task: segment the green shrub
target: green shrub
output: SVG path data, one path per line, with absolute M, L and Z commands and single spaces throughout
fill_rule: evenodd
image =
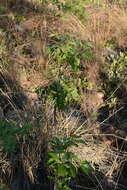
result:
M 113 107 L 119 104 L 119 98 L 121 98 L 123 97 L 123 93 L 125 90 L 127 86 L 127 72 L 126 74 L 127 66 L 127 52 L 125 51 L 126 52 L 121 52 L 116 55 L 113 54 L 108 56 L 107 58 L 107 62 L 104 67 L 103 87 L 106 93 L 108 100 L 107 104 L 108 102 L 109 107 Z
M 111 63 L 107 65 L 108 67 L 108 75 L 109 79 L 113 79 L 118 80 L 125 79 L 127 67 L 127 52 L 121 52 L 117 55 L 111 55 L 109 58 L 109 62 Z
M 55 6 L 60 10 L 64 11 L 68 11 L 68 12 L 73 14 L 79 18 L 81 20 L 82 20 L 86 19 L 85 8 L 84 4 L 86 3 L 82 0 L 48 0 L 44 2 L 48 4 L 50 3 Z M 54 15 L 57 15 L 57 11 L 55 10 L 53 10 Z
M 68 105 L 72 103 L 75 103 L 80 101 L 81 92 L 82 87 L 88 86 L 87 85 L 86 77 L 84 75 L 84 71 L 81 70 L 82 65 L 84 61 L 93 58 L 92 51 L 91 52 L 92 47 L 88 44 L 84 42 L 80 41 L 68 36 L 62 36 L 56 33 L 57 34 L 54 34 L 50 35 L 50 40 L 48 46 L 48 50 L 47 48 L 49 60 L 52 61 L 51 66 L 51 71 L 49 72 L 49 76 L 54 82 L 49 86 L 45 88 L 41 88 L 37 89 L 37 91 L 40 95 L 41 97 L 45 97 L 53 100 L 56 107 L 60 109 L 64 108 Z
M 50 179 L 52 179 L 54 183 L 55 188 L 58 190 L 71 190 L 70 186 L 69 188 L 69 183 L 72 178 L 76 177 L 78 170 L 78 168 L 81 168 L 83 173 L 84 172 L 87 176 L 92 170 L 92 169 L 90 165 L 87 161 L 83 161 L 81 162 L 73 152 L 69 151 L 69 148 L 73 146 L 78 146 L 79 143 L 85 143 L 77 136 L 69 137 L 57 136 L 56 138 L 55 136 L 51 142 L 52 152 L 50 152 L 48 153 L 48 157 L 47 166 L 52 170 L 52 174 L 50 177 Z
M 53 100 L 55 106 L 59 109 L 63 109 L 67 107 L 70 103 L 75 103 L 79 101 L 80 99 L 79 93 L 76 85 L 73 83 L 70 84 L 65 82 L 61 80 L 62 81 L 57 81 L 53 82 L 50 86 L 43 89 L 42 87 L 42 89 L 38 89 L 37 92 L 40 93 L 41 96 L 49 99 Z
M 52 42 L 48 44 L 48 51 L 49 59 L 52 59 L 59 69 L 63 64 L 69 66 L 67 65 L 68 63 L 71 67 L 72 72 L 78 72 L 80 71 L 79 67 L 81 63 L 82 59 L 89 59 L 93 58 L 93 55 L 91 50 L 92 48 L 90 44 L 76 39 L 69 36 L 64 36 L 57 34 L 59 33 L 55 33 L 49 36 L 51 41 L 49 42 Z
M 17 145 L 17 136 L 23 136 L 29 134 L 29 130 L 30 126 L 28 125 L 26 125 L 22 126 L 22 128 L 18 126 L 17 125 L 16 123 L 5 121 L 0 121 L 0 148 L 7 152 L 12 153 L 16 151 L 18 143 Z

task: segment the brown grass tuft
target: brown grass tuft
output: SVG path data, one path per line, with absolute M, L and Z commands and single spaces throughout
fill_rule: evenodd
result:
M 115 40 L 117 46 L 118 45 L 120 47 L 126 47 L 127 35 L 126 29 L 127 27 L 127 16 L 126 11 L 115 4 L 110 7 L 106 5 L 102 7 L 94 8 L 95 7 L 87 9 L 87 12 L 89 16 L 89 19 L 87 23 L 86 24 L 86 32 L 89 36 L 89 40 L 95 44 L 95 47 L 99 47 L 99 46 L 103 47 L 104 46 L 106 42 L 110 41 Z

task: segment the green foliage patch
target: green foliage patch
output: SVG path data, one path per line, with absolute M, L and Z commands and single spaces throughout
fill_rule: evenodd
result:
M 70 186 L 69 188 L 69 183 L 72 178 L 76 177 L 78 170 L 79 166 L 81 168 L 83 173 L 86 175 L 88 175 L 92 170 L 91 166 L 90 165 L 87 161 L 83 161 L 81 162 L 78 158 L 73 152 L 69 151 L 69 148 L 73 146 L 78 146 L 79 143 L 83 143 L 85 142 L 81 140 L 79 136 L 68 137 L 58 136 L 56 137 L 54 137 L 51 142 L 52 152 L 49 152 L 48 155 L 48 159 L 47 164 L 50 169 L 51 167 L 51 169 L 53 173 L 50 177 L 54 182 L 54 184 L 58 190 L 71 190 Z
M 36 90 L 42 95 L 40 96 L 53 100 L 55 106 L 59 109 L 63 109 L 67 107 L 70 103 L 78 102 L 80 99 L 79 93 L 77 88 L 78 87 L 73 84 L 73 83 L 69 85 L 69 83 L 65 83 L 64 81 L 54 81 L 50 86 L 43 89 L 44 88 Z
M 29 125 L 25 125 L 21 127 L 17 126 L 17 124 L 13 122 L 4 121 L 0 121 L 0 148 L 1 148 L 5 151 L 11 153 L 15 152 L 18 144 L 17 143 L 17 136 L 21 137 L 22 136 L 29 134 L 30 125 L 29 127 Z
M 57 6 L 58 9 L 64 11 L 65 13 L 65 11 L 73 14 L 79 18 L 81 20 L 85 20 L 87 16 L 86 17 L 85 10 L 85 2 L 82 0 L 48 0 L 44 3 L 49 3 L 47 4 L 51 3 L 53 6 Z M 55 10 L 53 10 L 55 16 L 56 14 L 57 16 L 57 11 Z
M 107 63 L 105 64 L 104 71 L 105 75 L 103 81 L 104 79 L 103 86 L 103 87 L 105 91 L 108 98 L 109 98 L 108 103 L 110 107 L 112 107 L 118 104 L 119 104 L 119 98 L 122 98 L 124 93 L 127 86 L 127 52 L 125 51 L 123 52 L 117 53 L 116 55 L 112 54 L 111 55 L 107 57 Z
M 80 71 L 79 67 L 83 59 L 89 59 L 93 58 L 92 49 L 92 48 L 91 44 L 81 41 L 69 36 L 64 36 L 57 34 L 59 33 L 54 33 L 49 36 L 50 37 L 50 41 L 48 44 L 48 51 L 49 59 L 52 59 L 54 62 L 58 67 L 64 65 L 62 64 L 67 65 L 68 63 L 71 67 L 72 72 L 78 72 Z
M 88 86 L 87 85 L 87 83 L 86 78 L 84 74 L 84 70 L 82 70 L 82 65 L 84 65 L 85 60 L 91 59 L 93 57 L 91 45 L 85 42 L 80 41 L 73 38 L 69 36 L 64 36 L 57 34 L 51 34 L 50 37 L 47 50 L 48 52 L 48 56 L 51 63 L 51 69 L 49 73 L 49 78 L 53 79 L 54 81 L 51 85 L 45 88 L 41 88 L 37 89 L 37 92 L 42 96 L 40 97 L 45 97 L 53 100 L 55 105 L 60 109 L 64 108 L 68 105 L 72 103 L 75 103 L 80 101 L 81 92 L 82 87 Z
M 111 63 L 107 65 L 108 67 L 108 77 L 109 79 L 113 79 L 118 80 L 125 79 L 125 76 L 127 73 L 126 74 L 127 68 L 127 52 L 125 51 L 126 52 L 121 52 L 117 55 L 111 55 L 109 58 L 109 62 Z

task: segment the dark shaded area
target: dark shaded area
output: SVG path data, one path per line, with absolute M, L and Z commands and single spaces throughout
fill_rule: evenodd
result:
M 36 183 L 32 182 L 29 177 L 24 170 L 23 163 L 21 160 L 21 150 L 14 155 L 8 155 L 8 158 L 10 161 L 12 169 L 11 173 L 5 172 L 4 174 L 1 170 L 0 172 L 4 182 L 10 186 L 11 190 L 53 190 L 53 186 L 52 182 L 48 178 L 49 172 L 45 165 L 45 157 L 46 147 L 44 150 L 42 147 L 42 157 L 38 167 L 35 175 L 37 176 Z M 0 107 L 2 107 L 5 118 L 8 111 L 12 111 L 16 109 L 20 110 L 24 110 L 27 103 L 27 98 L 23 92 L 22 88 L 20 86 L 17 81 L 10 76 L 4 73 L 0 73 Z M 108 181 L 108 177 L 106 177 L 101 173 L 95 171 L 94 173 L 89 175 L 90 176 L 85 176 L 80 170 L 77 177 L 71 181 L 70 186 L 74 190 L 79 190 L 92 188 L 93 190 L 96 189 L 100 190 L 103 187 L 104 190 L 113 190 L 115 186 L 112 186 L 112 183 L 117 182 L 116 187 L 119 182 L 122 186 L 115 189 L 120 189 L 127 190 L 127 184 L 126 180 L 127 176 L 126 171 L 127 167 L 127 163 L 124 163 L 122 169 L 122 174 L 117 174 L 116 178 L 112 180 L 110 185 Z M 126 118 L 127 110 L 127 105 L 122 110 L 110 117 L 109 117 L 112 110 L 107 106 L 106 106 L 99 109 L 98 121 L 104 123 L 100 127 L 100 131 L 103 132 L 108 129 L 106 127 L 111 125 L 119 129 L 121 121 Z M 0 0 L 0 7 L 1 5 L 6 8 L 0 14 L 4 14 L 9 13 L 10 9 L 15 14 L 27 15 L 33 10 L 37 11 L 33 5 L 23 0 L 19 1 L 10 0 L 6 1 Z M 19 23 L 13 23 L 12 19 L 8 17 L 4 17 L 0 22 L 0 27 L 5 31 L 7 31 L 6 35 L 10 35 L 9 39 L 14 40 L 14 44 L 16 45 L 15 38 L 10 31 L 11 28 L 13 28 L 13 24 L 17 24 Z M 126 90 L 123 86 L 118 92 L 117 90 L 117 96 L 120 100 L 127 95 Z M 109 86 L 111 89 L 116 87 L 116 82 L 111 82 Z M 72 117 L 79 117 L 79 111 L 73 113 Z M 81 117 L 81 121 L 82 123 L 85 119 L 84 113 Z M 37 136 L 32 140 L 37 140 Z M 119 175 L 120 175 L 118 182 L 117 180 Z M 29 136 L 28 138 L 28 144 L 29 142 Z M 100 185 L 98 182 L 101 181 Z M 9 41 L 7 42 L 9 46 Z M 104 81 L 106 79 L 103 77 Z M 124 148 L 125 151 L 126 144 Z M 59 94 L 59 98 L 61 97 Z M 107 120 L 104 122 L 102 121 Z M 37 10 L 40 11 L 40 9 Z
M 127 135 L 127 128 L 122 126 L 125 124 L 126 124 L 127 106 L 127 89 L 125 85 L 125 83 L 127 79 L 125 77 L 124 80 L 119 78 L 116 75 L 116 78 L 109 79 L 106 72 L 102 72 L 101 71 L 100 76 L 103 86 L 103 88 L 105 92 L 105 101 L 111 102 L 111 106 L 107 105 L 102 107 L 98 110 L 98 117 L 97 119 L 100 123 L 100 132 L 105 133 L 108 128 L 108 127 L 112 126 L 113 128 L 123 130 Z M 111 100 L 113 99 L 114 97 L 116 100 L 117 101 L 113 104 Z
M 27 102 L 27 98 L 23 92 L 22 88 L 19 85 L 17 81 L 12 79 L 10 75 L 9 77 L 9 74 L 0 73 L 0 106 L 2 109 L 5 116 L 6 116 L 6 114 L 9 110 L 12 111 L 16 109 L 20 109 L 23 110 Z
M 32 150 L 36 145 L 37 147 L 36 143 L 39 143 L 40 139 L 39 140 L 40 134 L 39 129 L 36 129 L 36 134 L 34 131 L 34 138 L 32 135 L 28 135 L 24 146 L 24 140 L 21 136 L 20 142 L 18 142 L 17 146 L 16 151 L 11 153 L 6 152 L 8 153 L 3 152 L 3 157 L 5 153 L 9 162 L 9 168 L 5 170 L 5 173 L 1 168 L 0 171 L 0 181 L 2 180 L 3 183 L 8 185 L 8 188 L 9 186 L 11 190 L 33 190 L 46 189 L 50 189 L 50 185 L 49 181 L 47 177 L 47 170 L 45 166 L 44 168 L 44 163 L 43 158 L 44 160 L 45 152 L 47 151 L 46 144 L 44 145 L 45 139 L 44 141 L 45 135 L 42 140 L 41 138 L 42 143 L 41 148 L 42 152 L 40 153 L 42 158 L 42 160 L 36 170 L 37 174 L 36 173 L 34 173 L 35 177 L 37 175 L 37 180 L 38 184 L 35 184 L 30 178 L 24 169 L 24 164 L 25 160 L 23 160 L 23 156 L 25 159 L 25 155 L 27 158 L 27 145 L 29 150 L 29 144 L 33 144 Z M 23 91 L 23 90 L 20 86 L 17 81 L 8 74 L 0 73 L 0 106 L 3 110 L 4 116 L 3 120 L 6 120 L 6 116 L 8 112 L 12 112 L 16 110 L 24 111 L 24 110 L 28 108 L 26 107 L 28 102 L 27 98 Z M 35 140 L 36 137 L 36 142 Z
M 99 186 L 98 179 L 100 182 L 100 179 L 103 179 L 103 175 L 101 173 L 94 171 L 93 173 L 89 173 L 88 175 L 83 174 L 81 170 L 79 168 L 78 173 L 77 178 L 72 180 L 70 185 L 73 190 L 77 190 L 88 189 L 93 189 L 93 190 L 98 188 Z
M 102 84 L 106 84 L 103 86 L 105 93 L 105 100 L 106 102 L 108 98 L 109 103 L 112 98 L 116 98 L 117 102 L 117 103 L 101 107 L 98 111 L 98 115 L 97 120 L 100 124 L 100 133 L 105 135 L 101 137 L 103 141 L 107 142 L 111 149 L 116 151 L 118 155 L 118 163 L 120 163 L 120 159 L 122 164 L 121 164 L 120 168 L 113 172 L 111 176 L 105 176 L 103 181 L 104 189 L 105 190 L 114 190 L 112 189 L 121 190 L 127 190 L 127 171 L 126 173 L 127 167 L 127 161 L 122 162 L 123 156 L 122 155 L 127 152 L 127 143 L 126 139 L 127 135 L 127 89 L 125 83 L 126 85 L 126 76 L 123 80 L 121 77 L 121 79 L 117 77 L 113 79 L 109 79 L 106 72 L 104 74 L 103 72 L 99 74 L 102 81 Z M 118 55 L 119 53 L 122 50 L 118 50 Z M 123 75 L 124 77 L 124 72 Z
M 122 140 L 121 138 L 125 139 L 127 135 L 126 119 L 127 113 L 127 108 L 126 104 L 122 107 L 123 106 L 118 106 L 116 110 L 119 110 L 115 112 L 114 109 L 115 108 L 109 108 L 108 106 L 102 107 L 98 110 L 98 118 L 97 118 L 100 123 L 100 132 L 101 134 L 105 134 L 105 136 L 103 136 L 103 139 L 105 142 L 109 140 L 111 142 L 110 145 L 115 148 L 123 151 L 127 151 L 127 144 L 126 140 Z M 115 137 L 116 136 L 118 137 Z
M 22 155 L 27 157 L 27 149 L 23 150 L 24 146 L 26 146 L 31 143 L 35 144 L 34 141 L 38 142 L 39 140 L 39 135 L 37 135 L 37 134 L 41 132 L 36 132 L 36 134 L 36 136 L 34 132 L 34 137 L 30 136 L 27 137 L 27 142 L 25 141 L 26 145 L 25 145 L 24 145 L 24 141 L 22 138 L 21 141 L 21 145 L 18 150 L 14 153 L 10 154 L 11 153 L 7 153 L 7 158 L 9 162 L 9 168 L 5 170 L 5 172 L 0 169 L 0 182 L 1 182 L 8 185 L 8 187 L 12 190 L 33 190 L 46 189 L 50 189 L 50 183 L 48 182 L 47 175 L 47 170 L 45 166 L 44 165 L 44 161 L 43 161 L 45 153 L 47 149 L 48 148 L 45 148 L 46 145 L 41 147 L 41 150 L 42 160 L 39 165 L 34 174 L 36 176 L 37 174 L 36 185 L 30 178 L 24 169 L 24 164 L 25 160 L 22 159 Z M 25 16 L 29 16 L 34 10 L 34 13 L 41 11 L 38 6 L 36 6 L 31 3 L 24 0 L 0 0 L 0 28 L 4 31 L 6 36 L 5 37 L 8 54 L 12 54 L 10 52 L 14 53 L 13 52 L 14 47 L 16 47 L 17 43 L 15 35 L 15 25 L 20 23 L 20 20 L 18 20 L 18 16 L 20 17 Z M 6 119 L 6 116 L 9 111 L 12 112 L 16 110 L 24 111 L 27 107 L 28 101 L 26 96 L 23 91 L 23 90 L 16 80 L 14 75 L 17 73 L 6 73 L 0 72 L 0 107 L 1 107 L 4 114 L 4 118 L 2 119 Z M 13 19 L 9 14 L 14 12 L 15 18 L 17 14 L 17 19 Z M 10 67 L 8 68 L 14 67 L 13 63 L 11 60 L 8 66 Z M 45 140 L 41 139 L 42 143 Z M 32 139 L 33 137 L 32 142 L 31 141 L 31 137 Z M 3 155 L 4 157 L 4 152 Z

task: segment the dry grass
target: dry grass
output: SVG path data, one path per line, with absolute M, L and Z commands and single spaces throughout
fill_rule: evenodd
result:
M 8 184 L 11 188 L 12 189 L 26 189 L 26 188 L 30 189 L 32 184 L 36 183 L 37 177 L 37 171 L 39 167 L 39 165 L 42 160 L 42 154 L 44 154 L 47 149 L 46 147 L 47 145 L 46 143 L 48 135 L 45 131 L 46 121 L 45 124 L 43 119 L 42 112 L 42 105 L 43 104 L 39 105 L 38 98 L 27 97 L 27 96 L 23 97 L 22 92 L 21 95 L 19 90 L 19 89 L 23 91 L 23 90 L 15 80 L 10 78 L 8 80 L 8 73 L 6 73 L 6 77 L 3 72 L 4 77 L 0 79 L 0 84 L 3 83 L 2 85 L 3 90 L 1 92 L 1 97 L 3 102 L 0 103 L 5 104 L 2 107 L 1 114 L 2 112 L 2 115 L 4 110 L 4 115 L 1 120 L 6 120 L 16 122 L 21 128 L 24 124 L 25 123 L 30 123 L 28 124 L 32 127 L 31 130 L 30 135 L 21 137 L 21 138 L 17 137 L 18 151 L 18 155 L 15 156 L 13 155 L 10 156 L 9 154 L 1 152 L 0 157 L 0 165 L 1 163 L 0 172 L 0 182 L 3 183 Z M 16 91 L 14 90 L 18 90 L 18 95 L 19 97 L 19 93 L 21 99 L 18 97 L 19 105 L 13 100 L 17 96 L 15 95 Z M 23 179 L 25 185 L 21 185 Z M 13 89 L 11 83 L 11 81 L 14 85 Z M 5 112 L 5 107 L 6 109 L 6 115 Z M 23 105 L 22 104 L 21 106 L 22 102 L 24 102 Z
M 21 157 L 19 161 L 21 169 L 24 170 L 28 184 L 29 187 L 29 182 L 35 184 L 37 177 L 37 170 L 41 161 L 43 152 L 45 154 L 46 144 L 48 138 L 55 135 L 64 134 L 69 137 L 73 134 L 83 134 L 82 138 L 86 141 L 86 145 L 81 145 L 77 148 L 71 150 L 78 155 L 81 159 L 89 161 L 94 168 L 96 164 L 99 166 L 99 170 L 106 176 L 111 176 L 116 170 L 120 170 L 121 164 L 124 159 L 126 162 L 126 153 L 122 152 L 120 156 L 119 150 L 113 151 L 107 144 L 103 142 L 100 134 L 95 135 L 95 130 L 100 125 L 95 120 L 91 122 L 91 118 L 86 121 L 81 117 L 80 113 L 76 115 L 75 112 L 76 108 L 68 114 L 54 110 L 54 106 L 51 101 L 46 102 L 40 101 L 37 94 L 32 91 L 39 87 L 46 87 L 50 82 L 48 75 L 51 63 L 47 60 L 46 53 L 46 48 L 48 41 L 48 35 L 56 32 L 62 34 L 70 34 L 78 39 L 91 42 L 94 48 L 93 52 L 95 56 L 92 60 L 84 62 L 87 66 L 87 77 L 90 83 L 92 83 L 92 87 L 95 91 L 89 93 L 83 94 L 81 105 L 83 112 L 89 112 L 89 115 L 97 114 L 97 109 L 101 106 L 105 104 L 104 99 L 104 94 L 96 91 L 101 82 L 100 79 L 100 72 L 105 62 L 105 58 L 103 56 L 103 52 L 107 42 L 115 42 L 115 46 L 119 48 L 123 48 L 127 47 L 127 15 L 124 9 L 119 6 L 121 5 L 114 2 L 109 8 L 109 4 L 104 4 L 100 7 L 96 7 L 92 5 L 87 5 L 86 10 L 88 17 L 84 24 L 77 17 L 70 13 L 62 18 L 54 18 L 50 13 L 44 12 L 44 16 L 38 15 L 31 15 L 31 18 L 25 15 L 25 21 L 18 25 L 10 20 L 4 20 L 9 24 L 11 23 L 10 37 L 14 36 L 16 40 L 16 44 L 15 48 L 9 48 L 4 45 L 2 50 L 0 50 L 0 55 L 2 59 L 0 70 L 2 72 L 10 75 L 13 82 L 17 83 L 19 88 L 26 95 L 27 103 L 23 106 L 23 110 L 17 108 L 16 103 L 11 101 L 12 96 L 9 95 L 14 93 L 15 89 L 5 82 L 6 90 L 2 90 L 2 95 L 6 97 L 8 101 L 14 109 L 6 114 L 8 120 L 18 121 L 21 126 L 26 121 L 39 130 L 33 131 L 34 137 L 19 139 Z M 14 189 L 16 186 L 16 181 L 11 181 L 12 177 L 14 179 L 16 175 L 13 170 L 13 164 L 12 160 L 8 159 L 7 155 L 1 155 L 2 160 L 0 160 L 2 167 L 1 169 L 4 177 L 10 179 L 9 183 L 12 183 Z M 5 66 L 4 62 L 7 62 L 13 66 L 7 69 L 7 65 Z M 5 55 L 11 55 L 8 60 L 5 60 Z M 55 122 L 55 117 L 57 120 L 57 125 L 54 126 Z M 7 38 L 4 44 L 8 44 Z M 9 47 L 13 47 L 13 44 Z
M 88 8 L 87 10 L 89 17 L 89 19 L 87 23 L 86 24 L 86 33 L 89 34 L 89 38 L 95 45 L 95 47 L 99 47 L 99 46 L 103 47 L 106 43 L 106 42 L 114 40 L 118 47 L 126 47 L 126 41 L 127 37 L 126 32 L 127 24 L 126 20 L 127 20 L 126 10 L 120 8 L 117 4 L 114 4 L 110 7 L 105 5 L 102 7 L 95 8 L 93 7 Z
M 81 144 L 77 147 L 70 148 L 70 152 L 71 151 L 77 155 L 79 159 L 83 160 L 87 160 L 95 170 L 96 172 L 94 173 L 95 177 L 99 182 L 99 186 L 101 186 L 101 189 L 105 189 L 110 187 L 111 185 L 113 190 L 114 189 L 119 186 L 125 188 L 125 186 L 120 185 L 118 181 L 114 178 L 114 174 L 118 177 L 117 179 L 121 177 L 121 172 L 123 171 L 124 165 L 126 162 L 126 152 L 123 151 L 118 148 L 119 147 L 113 148 L 107 143 L 106 138 L 103 141 L 104 134 L 100 134 L 100 132 L 96 132 L 99 127 L 96 121 L 92 121 L 94 122 L 90 124 L 94 126 L 90 126 L 88 120 L 83 121 L 80 112 L 77 112 L 78 117 L 77 115 L 76 117 L 76 111 L 74 109 L 72 112 L 66 115 L 66 120 L 65 117 L 61 118 L 60 125 L 56 126 L 53 127 L 52 134 L 54 136 L 63 134 L 68 137 L 72 136 L 73 135 L 78 135 L 82 134 L 82 139 L 84 140 L 85 144 Z M 106 135 L 109 135 L 111 139 L 115 138 L 116 142 L 121 137 L 115 136 L 109 132 L 110 133 Z M 97 173 L 99 172 L 106 177 L 101 180 L 99 179 Z M 121 138 L 123 139 L 123 145 L 126 141 L 127 140 L 125 138 Z
M 76 35 L 81 39 L 88 41 L 93 42 L 94 46 L 96 49 L 101 48 L 103 48 L 106 42 L 111 40 L 115 40 L 117 44 L 117 46 L 121 47 L 125 47 L 126 45 L 126 41 L 127 37 L 126 32 L 127 24 L 126 19 L 127 21 L 126 9 L 123 7 L 122 9 L 114 0 L 114 2 L 110 7 L 110 3 L 102 3 L 102 6 L 97 7 L 97 6 L 90 4 L 85 7 L 85 11 L 87 16 L 86 20 L 83 24 L 78 18 L 73 15 L 67 15 L 63 20 L 65 24 L 65 25 L 61 28 L 60 26 L 62 32 L 64 27 L 64 31 L 69 31 L 71 34 Z
M 112 5 L 106 2 L 101 4 L 103 5 L 98 7 L 90 4 L 89 7 L 87 4 L 86 9 L 87 19 L 84 23 L 79 20 L 79 19 L 72 15 L 66 20 L 65 25 L 72 35 L 76 36 L 81 39 L 91 42 L 93 46 L 94 57 L 92 60 L 88 61 L 85 62 L 84 65 L 87 66 L 87 77 L 89 82 L 91 83 L 92 89 L 96 90 L 101 84 L 100 76 L 100 72 L 101 72 L 105 63 L 105 48 L 109 42 L 109 44 L 113 44 L 114 48 L 124 49 L 127 45 L 127 19 L 126 8 L 121 6 L 114 1 Z

